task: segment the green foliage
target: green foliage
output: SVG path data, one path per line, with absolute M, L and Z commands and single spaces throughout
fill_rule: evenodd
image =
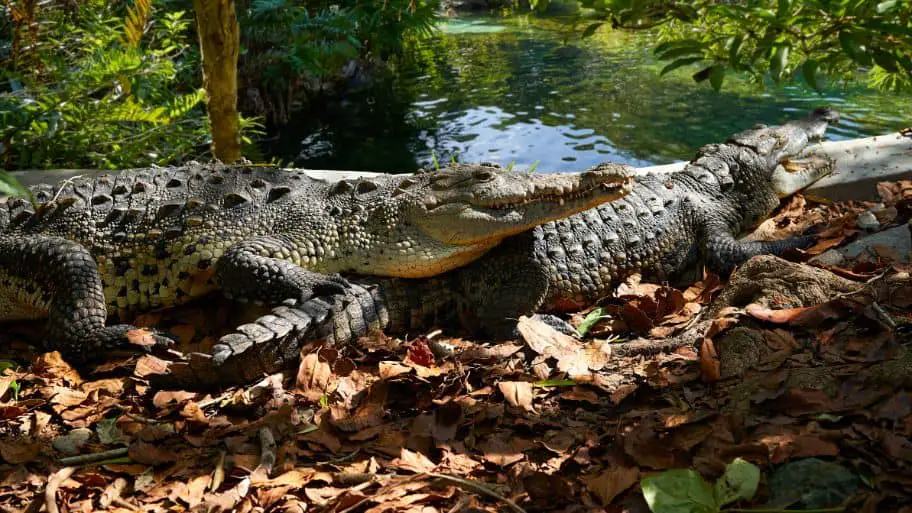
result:
M 820 90 L 820 74 L 844 80 L 853 80 L 859 69 L 867 71 L 868 83 L 884 90 L 912 90 L 912 2 L 891 0 L 752 0 L 741 2 L 642 0 L 583 0 L 583 4 L 598 10 L 617 27 L 637 29 L 659 27 L 660 42 L 654 51 L 658 58 L 669 61 L 663 73 L 688 65 L 699 64 L 703 67 L 692 76 L 697 81 L 708 80 L 717 91 L 722 87 L 724 75 L 729 72 L 746 72 L 759 82 L 767 76 L 775 82 L 792 79 L 799 74 L 812 88 Z
M 23 196 L 30 197 L 31 195 L 29 189 L 23 185 L 12 175 L 6 172 L 0 171 L 0 196 Z
M 589 312 L 577 328 L 577 335 L 581 338 L 585 336 L 591 328 L 603 318 L 604 314 L 604 309 L 601 307 L 597 307 Z
M 644 478 L 640 484 L 648 506 L 653 513 L 716 513 L 722 511 L 723 506 L 742 500 L 750 500 L 756 493 L 760 479 L 760 468 L 738 457 L 732 463 L 728 464 L 722 477 L 713 485 L 704 480 L 700 474 L 690 469 L 677 469 L 664 472 L 658 475 Z
M 243 51 L 240 60 L 240 80 L 248 95 L 256 96 L 256 101 L 248 101 L 242 93 L 242 104 L 266 115 L 270 121 L 280 124 L 288 120 L 304 93 L 322 83 L 330 82 L 346 74 L 346 67 L 358 60 L 387 57 L 401 52 L 404 42 L 409 38 L 429 35 L 434 28 L 436 1 L 418 0 L 387 0 L 383 2 L 356 0 L 302 2 L 294 0 L 242 0 L 237 4 Z
M 76 12 L 64 10 L 65 3 L 50 2 L 24 15 L 25 9 L 14 10 L 30 2 L 7 2 L 2 13 L 13 26 L 14 38 L 4 54 L 5 64 L 0 80 L 0 151 L 6 168 L 90 167 L 95 168 L 120 168 L 169 163 L 204 156 L 208 134 L 202 108 L 203 91 L 197 87 L 198 61 L 189 29 L 190 17 L 184 11 L 164 12 L 146 0 L 138 0 L 131 5 L 89 1 L 81 4 Z M 26 44 L 22 26 L 33 27 Z

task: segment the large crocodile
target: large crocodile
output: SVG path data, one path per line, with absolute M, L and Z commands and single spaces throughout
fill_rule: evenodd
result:
M 686 284 L 702 275 L 703 266 L 724 275 L 753 255 L 782 253 L 790 248 L 805 247 L 814 240 L 810 235 L 786 240 L 741 242 L 734 235 L 766 218 L 784 197 L 816 181 L 833 170 L 833 161 L 824 157 L 803 157 L 809 142 L 823 138 L 827 125 L 839 119 L 832 109 L 818 109 L 805 118 L 774 127 L 757 126 L 729 138 L 725 143 L 705 145 L 683 170 L 672 174 L 639 176 L 629 195 L 578 214 L 540 226 L 509 239 L 473 264 L 431 279 L 413 280 L 353 277 L 345 294 L 285 305 L 220 340 L 210 355 L 194 353 L 182 361 L 174 362 L 162 373 L 167 380 L 204 384 L 254 379 L 266 372 L 274 372 L 296 357 L 301 343 L 316 338 L 338 343 L 348 342 L 374 328 L 400 334 L 459 323 L 473 330 L 480 328 L 496 338 L 512 335 L 517 316 L 537 311 L 561 311 L 587 305 L 609 294 L 615 284 L 635 272 L 647 278 Z
M 107 315 L 119 312 L 121 319 L 143 310 L 180 304 L 218 289 L 231 298 L 275 305 L 286 299 L 307 300 L 311 295 L 345 291 L 345 281 L 332 273 L 346 272 L 411 278 L 433 276 L 473 261 L 507 237 L 539 224 L 578 212 L 625 194 L 629 177 L 621 169 L 597 168 L 582 174 L 544 175 L 502 171 L 488 165 L 456 165 L 434 172 L 407 177 L 393 175 L 335 183 L 311 179 L 304 172 L 266 167 L 193 164 L 176 168 L 160 168 L 70 180 L 31 188 L 35 203 L 19 196 L 0 206 L 0 321 L 47 318 L 46 347 L 63 351 L 74 361 L 97 357 L 110 348 L 127 343 L 134 327 L 128 324 L 105 326 Z M 170 345 L 168 338 L 152 332 L 152 345 Z

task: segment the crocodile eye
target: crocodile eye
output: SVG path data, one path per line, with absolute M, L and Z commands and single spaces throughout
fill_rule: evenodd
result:
M 473 174 L 475 179 L 481 182 L 485 182 L 493 180 L 495 176 L 494 172 L 486 171 L 478 171 Z

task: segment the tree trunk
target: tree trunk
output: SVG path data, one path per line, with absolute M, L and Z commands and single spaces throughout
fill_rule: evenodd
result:
M 212 136 L 212 151 L 215 157 L 224 163 L 234 163 L 241 159 L 239 127 L 239 118 L 237 108 L 237 65 L 239 49 L 239 31 L 234 0 L 193 0 L 202 59 L 203 81 L 207 99 L 207 108 Z

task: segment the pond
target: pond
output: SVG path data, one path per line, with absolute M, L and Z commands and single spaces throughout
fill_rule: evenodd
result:
M 393 64 L 392 74 L 362 89 L 312 109 L 304 118 L 282 128 L 277 138 L 264 146 L 265 153 L 300 167 L 405 172 L 456 159 L 463 162 L 487 161 L 545 172 L 582 169 L 607 160 L 641 166 L 691 159 L 698 146 L 719 141 L 756 123 L 775 124 L 798 117 L 818 106 L 831 105 L 843 114 L 843 122 L 830 130 L 830 140 L 882 134 L 907 126 L 912 118 L 912 99 L 871 90 L 858 83 L 847 87 L 833 83 L 820 95 L 802 83 L 753 85 L 743 77 L 728 76 L 720 94 L 690 78 L 695 69 L 682 69 L 660 77 L 661 64 L 651 56 L 655 36 L 602 29 L 586 40 L 578 37 L 588 22 L 568 18 L 515 15 L 506 17 L 462 16 L 446 20 L 435 37 L 412 47 Z

